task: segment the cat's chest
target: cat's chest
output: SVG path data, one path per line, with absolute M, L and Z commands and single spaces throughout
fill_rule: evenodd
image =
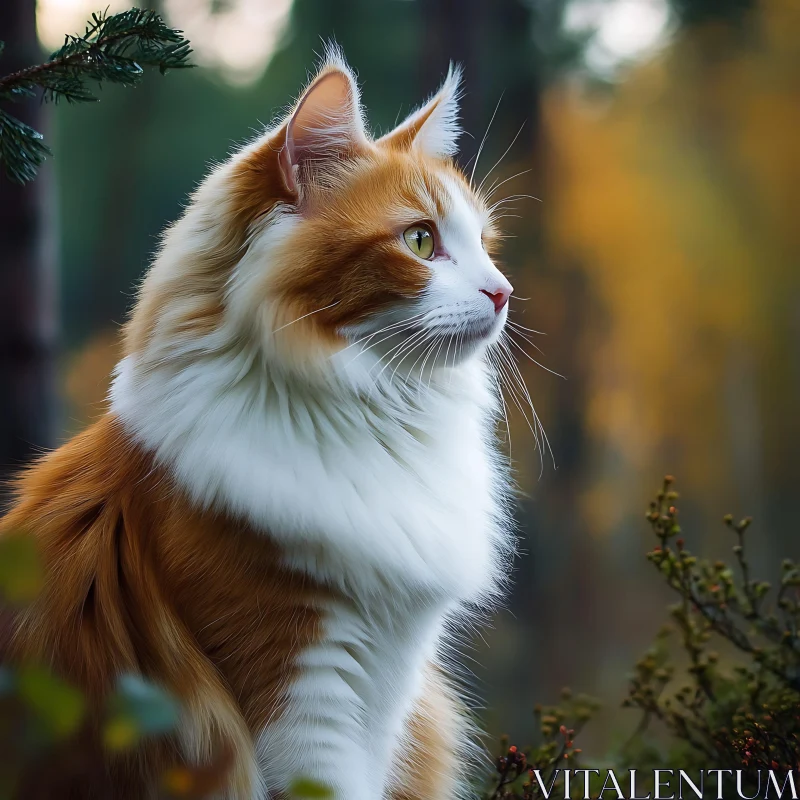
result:
M 384 444 L 364 439 L 345 446 L 298 457 L 307 467 L 295 473 L 302 476 L 271 509 L 276 516 L 287 520 L 287 504 L 292 494 L 304 507 L 303 520 L 296 519 L 279 533 L 290 564 L 327 579 L 339 577 L 345 586 L 363 589 L 371 581 L 397 589 L 420 585 L 446 599 L 473 599 L 491 579 L 490 574 L 500 533 L 497 523 L 499 510 L 493 462 L 476 431 L 465 429 L 457 439 L 424 443 L 414 442 L 390 451 Z
M 310 393 L 307 387 L 262 382 L 215 383 L 206 369 L 203 379 L 188 384 L 177 379 L 134 381 L 127 360 L 119 368 L 112 405 L 137 438 L 163 462 L 195 503 L 231 513 L 274 539 L 284 554 L 286 565 L 344 589 L 365 595 L 393 587 L 420 587 L 451 600 L 475 600 L 491 589 L 497 577 L 497 553 L 506 549 L 503 485 L 487 430 L 492 424 L 485 399 L 474 399 L 465 388 L 460 395 L 432 391 L 419 406 L 369 402 L 360 397 Z

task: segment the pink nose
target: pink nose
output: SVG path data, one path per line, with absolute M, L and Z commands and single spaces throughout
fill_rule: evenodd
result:
M 501 289 L 494 293 L 481 289 L 480 292 L 486 295 L 493 302 L 496 313 L 499 313 L 507 303 L 513 289 L 509 288 L 509 290 Z

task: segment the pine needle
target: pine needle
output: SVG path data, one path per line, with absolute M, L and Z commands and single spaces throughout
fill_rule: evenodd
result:
M 169 70 L 189 67 L 190 44 L 181 31 L 170 28 L 155 11 L 134 8 L 117 14 L 93 14 L 83 35 L 66 35 L 64 45 L 42 64 L 29 67 L 0 78 L 0 101 L 16 101 L 41 95 L 43 102 L 90 102 L 98 100 L 93 91 L 105 82 L 134 87 L 142 78 L 145 68 L 157 68 L 163 75 Z M 22 185 L 34 178 L 40 165 L 51 152 L 40 133 L 5 111 L 0 110 L 0 160 L 7 178 Z

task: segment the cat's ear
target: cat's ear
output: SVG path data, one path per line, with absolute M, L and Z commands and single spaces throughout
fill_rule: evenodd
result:
M 462 131 L 458 120 L 461 89 L 461 68 L 451 64 L 446 79 L 437 93 L 426 103 L 392 131 L 377 142 L 394 149 L 405 150 L 416 149 L 428 156 L 436 158 L 450 158 L 457 152 L 457 141 Z
M 329 48 L 324 65 L 300 97 L 285 127 L 285 138 L 280 154 L 280 167 L 289 190 L 297 191 L 300 182 L 316 170 L 324 170 L 326 162 L 333 163 L 356 153 L 367 144 L 358 88 L 352 72 L 337 49 Z

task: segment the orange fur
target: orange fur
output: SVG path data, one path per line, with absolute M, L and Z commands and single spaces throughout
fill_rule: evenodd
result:
M 260 294 L 278 299 L 284 325 L 316 312 L 286 330 L 287 340 L 327 342 L 338 348 L 346 344 L 337 331 L 404 298 L 413 298 L 424 288 L 429 274 L 404 248 L 398 237 L 400 230 L 421 219 L 431 220 L 444 214 L 445 193 L 440 181 L 443 174 L 465 187 L 465 196 L 483 214 L 483 203 L 474 195 L 462 173 L 452 164 L 412 154 L 389 139 L 363 147 L 342 165 L 333 187 L 309 185 L 303 199 L 306 221 L 300 232 L 286 242 L 277 260 L 286 265 L 266 278 Z M 202 334 L 219 326 L 226 310 L 225 287 L 255 225 L 277 205 L 297 201 L 280 177 L 279 162 L 284 125 L 236 164 L 229 178 L 230 204 L 217 209 L 217 224 L 227 233 L 224 242 L 155 290 L 144 283 L 133 318 L 125 326 L 125 354 L 142 352 L 160 326 L 161 335 L 180 338 Z M 186 310 L 182 316 L 164 316 L 165 302 L 173 304 L 185 298 Z M 391 186 L 393 216 L 386 216 L 386 189 Z M 494 243 L 495 230 L 487 223 L 485 234 L 487 247 Z
M 139 673 L 172 691 L 185 705 L 186 715 L 182 723 L 199 742 L 198 763 L 207 763 L 221 747 L 233 748 L 235 762 L 231 772 L 231 789 L 249 797 L 252 738 L 278 709 L 282 688 L 291 680 L 293 655 L 316 640 L 319 618 L 315 609 L 332 593 L 307 577 L 282 568 L 271 540 L 224 516 L 194 509 L 164 472 L 130 441 L 112 416 L 107 414 L 86 431 L 41 461 L 23 476 L 17 488 L 19 501 L 0 522 L 0 536 L 30 531 L 39 543 L 47 575 L 46 589 L 36 603 L 17 616 L 10 656 L 14 663 L 47 663 L 87 692 L 97 725 L 101 708 L 120 673 Z M 405 753 L 407 781 L 395 800 L 433 800 L 448 783 L 448 769 L 455 766 L 449 747 L 456 710 L 442 682 L 433 680 L 409 728 L 413 743 Z M 130 755 L 106 755 L 106 767 L 88 782 L 85 773 L 63 788 L 65 797 L 91 797 L 104 786 L 121 800 L 139 800 L 153 794 L 165 770 L 184 758 L 177 740 L 149 742 Z
M 332 592 L 307 577 L 282 568 L 274 545 L 267 538 L 222 515 L 198 511 L 190 505 L 165 472 L 131 442 L 111 415 L 105 415 L 85 432 L 39 462 L 18 482 L 18 502 L 0 522 L 0 536 L 24 531 L 34 534 L 39 544 L 48 577 L 42 597 L 17 617 L 11 651 L 12 662 L 48 664 L 86 691 L 97 725 L 101 709 L 119 673 L 139 673 L 172 691 L 187 709 L 181 726 L 192 731 L 198 764 L 208 763 L 221 748 L 232 748 L 235 758 L 229 786 L 242 797 L 249 797 L 253 737 L 279 709 L 282 688 L 291 680 L 293 655 L 317 639 L 319 618 L 316 609 Z M 441 683 L 433 681 L 408 729 L 415 744 L 406 750 L 407 782 L 396 800 L 434 800 L 448 780 L 442 765 L 455 765 L 448 747 L 456 708 Z M 149 742 L 130 755 L 107 755 L 106 769 L 93 775 L 91 784 L 84 773 L 63 789 L 65 797 L 92 797 L 99 787 L 111 788 L 117 800 L 142 800 L 155 791 L 166 769 L 184 758 L 178 740 Z
M 435 800 L 452 797 L 457 780 L 468 780 L 452 744 L 459 739 L 459 728 L 463 723 L 463 709 L 443 677 L 431 668 L 423 695 L 408 724 L 409 741 L 400 757 L 401 768 L 399 786 L 392 794 L 392 800 Z
M 280 567 L 271 542 L 225 517 L 193 510 L 163 471 L 129 441 L 112 416 L 107 415 L 64 447 L 43 459 L 19 484 L 20 501 L 0 523 L 0 536 L 24 529 L 37 536 L 47 572 L 46 589 L 34 605 L 19 616 L 11 653 L 14 660 L 47 663 L 82 687 L 98 710 L 120 672 L 137 672 L 165 686 L 184 702 L 188 714 L 184 724 L 201 744 L 198 755 L 208 758 L 221 741 L 235 748 L 239 762 L 231 777 L 247 797 L 247 756 L 252 747 L 252 736 L 275 710 L 283 684 L 290 679 L 292 654 L 314 640 L 318 618 L 314 608 L 326 590 Z M 149 745 L 133 757 L 111 761 L 113 784 L 131 789 L 114 797 L 143 798 L 175 753 L 175 746 Z

